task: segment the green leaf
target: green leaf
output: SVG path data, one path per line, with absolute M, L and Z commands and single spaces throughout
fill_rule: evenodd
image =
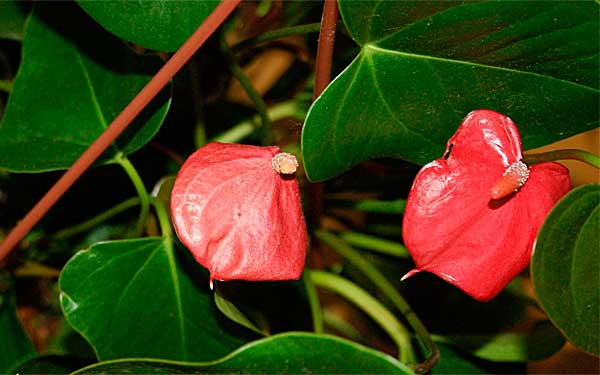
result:
M 184 254 L 175 253 L 170 238 L 149 237 L 141 239 L 106 242 L 97 244 L 86 250 L 78 252 L 65 266 L 59 279 L 61 306 L 68 322 L 93 346 L 100 360 L 128 357 L 150 357 L 190 361 L 212 360 L 224 356 L 247 341 L 221 325 L 209 291 L 207 276 L 196 263 L 185 262 Z
M 265 334 L 247 317 L 236 306 L 224 296 L 220 294 L 217 289 L 217 291 L 214 295 L 215 304 L 220 311 L 231 320 L 247 328 L 252 330 L 261 335 Z
M 598 318 L 600 314 L 599 274 L 600 264 L 600 247 L 597 242 L 600 235 L 600 184 L 589 184 L 574 189 L 561 199 L 548 216 L 537 236 L 531 266 L 532 278 L 536 294 L 542 307 L 549 317 L 573 344 L 583 350 L 596 355 L 600 355 L 600 327 Z
M 79 5 L 100 24 L 112 33 L 124 39 L 147 48 L 162 51 L 176 51 L 220 2 L 219 0 L 187 1 L 171 1 L 151 0 L 144 1 L 114 0 L 94 1 L 76 0 Z
M 302 136 L 303 157 L 307 174 L 312 181 L 324 180 L 338 175 L 360 162 L 377 157 L 396 157 L 418 164 L 423 164 L 442 156 L 447 140 L 471 110 L 487 108 L 509 115 L 520 127 L 524 148 L 537 147 L 598 126 L 599 112 L 599 23 L 597 2 L 515 1 L 462 2 L 390 1 L 365 2 L 359 1 L 340 1 L 340 12 L 349 31 L 362 50 L 354 61 L 336 78 L 313 104 L 306 119 Z
M 78 357 L 70 356 L 56 355 L 45 355 L 34 358 L 20 364 L 12 369 L 9 373 L 16 374 L 62 374 L 66 375 L 85 366 L 90 365 L 94 361 L 87 359 L 83 359 Z
M 26 19 L 26 8 L 22 2 L 18 2 L 14 0 L 4 0 L 0 2 L 0 39 L 10 39 L 19 41 L 23 39 L 25 21 Z
M 206 363 L 182 363 L 151 360 L 125 360 L 105 362 L 90 366 L 75 373 L 77 374 L 108 373 L 160 374 L 188 373 L 215 374 L 232 373 L 257 374 L 412 374 L 408 368 L 390 356 L 343 339 L 331 336 L 302 333 L 284 333 L 250 343 L 228 356 L 217 361 Z
M 431 373 L 432 375 L 443 374 L 485 374 L 489 373 L 479 368 L 479 367 L 462 356 L 450 346 L 441 343 L 438 347 L 440 351 L 440 359 L 437 365 L 432 369 Z
M 530 332 L 512 332 L 487 335 L 450 336 L 447 340 L 464 351 L 467 351 L 477 357 L 491 361 L 502 362 L 525 362 L 535 360 L 541 360 L 551 356 L 561 349 L 565 342 L 565 340 L 561 333 L 556 329 L 550 321 L 541 321 L 536 324 Z
M 0 331 L 2 334 L 0 340 L 0 373 L 4 373 L 20 362 L 28 358 L 35 356 L 36 352 L 29 338 L 23 329 L 16 313 L 15 297 L 13 291 L 7 291 L 3 293 L 0 290 Z
M 68 168 L 88 147 L 141 89 L 157 69 L 159 61 L 153 57 L 137 56 L 122 42 L 103 30 L 75 5 L 66 3 L 43 6 L 34 11 L 29 21 L 23 44 L 23 60 L 11 93 L 0 129 L 0 167 L 19 172 L 36 172 Z M 169 90 L 164 90 L 138 117 L 121 137 L 102 155 L 100 163 L 110 163 L 117 153 L 131 154 L 150 140 L 158 130 L 167 112 L 170 103 Z

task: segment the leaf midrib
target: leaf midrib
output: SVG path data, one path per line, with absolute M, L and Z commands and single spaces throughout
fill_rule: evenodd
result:
M 443 58 L 434 56 L 417 54 L 386 49 L 370 44 L 365 44 L 363 47 L 363 52 L 367 54 L 370 53 L 378 53 L 398 56 L 411 59 L 434 61 L 452 64 L 465 65 L 471 67 L 478 67 L 488 69 L 504 71 L 513 74 L 522 74 L 534 76 L 549 80 L 553 80 L 561 82 L 563 84 L 569 84 L 574 86 L 581 90 L 586 90 L 595 93 L 600 92 L 600 90 L 581 84 L 547 75 L 522 70 L 518 70 L 509 68 L 483 64 L 466 61 Z

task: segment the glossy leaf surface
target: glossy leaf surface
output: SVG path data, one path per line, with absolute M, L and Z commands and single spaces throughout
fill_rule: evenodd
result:
M 525 1 L 521 2 L 379 1 L 374 2 L 340 1 L 340 12 L 351 35 L 361 47 L 359 55 L 328 87 L 311 107 L 303 129 L 302 143 L 305 168 L 310 179 L 316 181 L 332 178 L 358 163 L 375 157 L 396 157 L 422 165 L 442 153 L 446 139 L 454 132 L 454 124 L 471 111 L 478 108 L 487 108 L 504 113 L 520 124 L 525 149 L 540 146 L 598 126 L 599 110 L 599 68 L 598 4 L 594 2 Z
M 23 44 L 23 60 L 9 99 L 0 129 L 0 167 L 19 172 L 35 172 L 67 168 L 77 159 L 146 83 L 159 66 L 157 58 L 136 56 L 124 43 L 103 30 L 74 4 L 62 3 L 43 6 L 35 10 L 29 22 Z M 101 157 L 100 163 L 108 163 L 119 151 L 128 154 L 138 149 L 151 139 L 158 130 L 167 112 L 170 99 L 167 90 L 162 92 Z
M 7 291 L 0 294 L 0 354 L 0 373 L 5 373 L 18 363 L 28 358 L 35 356 L 36 352 L 34 347 L 24 330 L 16 314 L 15 297 L 13 291 Z
M 600 261 L 600 248 L 597 241 L 600 236 L 600 184 L 588 184 L 575 189 L 562 199 L 550 213 L 540 231 L 536 241 L 531 267 L 535 291 L 542 307 L 550 318 L 573 344 L 592 354 L 599 355 L 600 331 L 598 316 L 600 316 L 600 295 L 598 294 Z
M 407 367 L 393 358 L 380 352 L 340 338 L 306 333 L 287 333 L 269 337 L 249 344 L 228 356 L 220 360 L 209 363 L 169 363 L 151 360 L 128 360 L 105 362 L 82 369 L 77 374 L 112 373 L 157 374 L 190 373 L 215 374 L 232 373 L 255 374 L 408 374 L 412 373 Z
M 173 249 L 169 239 L 151 238 L 100 243 L 76 254 L 63 269 L 60 279 L 60 303 L 67 320 L 93 346 L 100 360 L 128 357 L 150 357 L 170 359 L 202 361 L 220 358 L 243 344 L 245 340 L 222 326 L 208 290 L 208 280 L 205 273 L 199 272 L 200 268 L 191 263 L 191 268 Z
M 166 1 L 156 0 L 137 1 L 123 0 L 113 0 L 95 1 L 77 0 L 78 4 L 99 23 L 109 31 L 119 37 L 146 48 L 161 51 L 176 51 L 220 2 L 219 0 L 187 1 L 173 0 Z

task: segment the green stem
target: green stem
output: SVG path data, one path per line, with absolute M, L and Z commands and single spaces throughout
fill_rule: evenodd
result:
M 414 330 L 418 338 L 429 349 L 429 355 L 426 361 L 417 365 L 413 368 L 415 372 L 420 373 L 428 372 L 435 365 L 439 359 L 439 351 L 426 328 L 402 296 L 391 283 L 387 280 L 383 274 L 357 251 L 332 234 L 318 230 L 315 235 L 322 241 L 341 255 L 361 271 L 370 279 L 372 283 L 382 291 L 402 314 Z
M 392 241 L 383 239 L 379 237 L 369 235 L 357 232 L 343 232 L 339 233 L 339 237 L 351 245 L 378 252 L 384 254 L 402 258 L 409 258 L 410 255 L 406 247 L 399 243 Z
M 305 270 L 302 275 L 302 280 L 304 283 L 309 303 L 315 333 L 323 333 L 323 313 L 318 296 L 315 286 L 311 278 Z
M 410 341 L 410 334 L 398 319 L 382 304 L 367 292 L 355 284 L 348 280 L 335 274 L 323 271 L 310 270 L 310 276 L 315 285 L 322 288 L 338 294 L 353 303 L 367 314 L 387 332 L 399 348 L 399 358 L 404 363 L 408 363 L 414 361 L 414 355 Z
M 172 231 L 171 222 L 168 214 L 163 204 L 159 199 L 154 197 L 150 197 L 150 201 L 152 204 L 155 210 L 159 223 L 161 229 L 161 233 L 162 237 L 168 238 L 172 238 Z
M 260 128 L 261 138 L 264 144 L 270 144 L 269 127 L 271 121 L 268 115 L 266 104 L 260 95 L 253 86 L 250 80 L 246 75 L 238 64 L 236 64 L 231 50 L 225 43 L 223 38 L 221 42 L 221 47 L 224 52 L 229 58 L 230 69 L 233 75 L 239 82 L 255 106 L 258 113 L 261 119 L 261 126 Z
M 325 324 L 330 327 L 347 337 L 354 341 L 361 343 L 365 343 L 365 339 L 361 335 L 359 331 L 351 324 L 337 315 L 332 312 L 325 310 L 323 313 L 323 320 Z
M 531 154 L 525 154 L 523 157 L 523 161 L 527 164 L 534 164 L 544 162 L 569 159 L 576 160 L 583 162 L 600 169 L 600 157 L 596 155 L 586 151 L 575 149 L 565 149 L 561 150 L 558 150 L 541 153 Z
M 377 200 L 373 200 L 347 201 L 341 202 L 341 208 L 348 208 L 365 212 L 372 213 L 397 214 L 403 214 L 407 200 L 401 199 L 397 200 L 389 201 Z
M 11 81 L 4 80 L 0 80 L 0 91 L 3 91 L 7 93 L 11 93 L 12 92 L 13 84 Z
M 263 43 L 269 41 L 289 36 L 306 34 L 319 32 L 320 28 L 320 23 L 312 23 L 310 24 L 300 25 L 282 28 L 277 30 L 266 32 L 254 38 L 247 39 L 239 43 L 232 47 L 232 50 L 236 52 L 243 49 Z
M 213 138 L 213 141 L 228 143 L 236 143 L 253 133 L 257 127 L 256 124 L 260 117 L 256 117 L 252 119 L 243 121 L 235 125 L 231 128 Z M 267 113 L 268 117 L 274 121 L 289 117 L 300 118 L 300 119 L 305 117 L 306 113 L 297 103 L 295 99 L 287 101 L 275 105 L 268 109 Z
M 140 204 L 140 200 L 137 196 L 126 200 L 93 217 L 86 221 L 76 225 L 60 230 L 55 234 L 55 238 L 62 239 L 68 238 L 72 236 L 86 231 L 111 218 L 125 211 L 130 208 Z
M 134 186 L 138 195 L 140 202 L 140 213 L 136 227 L 136 232 L 139 236 L 143 233 L 149 212 L 150 202 L 150 197 L 139 174 L 133 165 L 125 155 L 119 154 L 116 158 L 117 163 L 124 169 Z

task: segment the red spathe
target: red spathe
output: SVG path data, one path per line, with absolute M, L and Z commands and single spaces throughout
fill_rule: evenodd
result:
M 518 191 L 498 200 L 491 199 L 490 191 L 509 166 L 522 159 L 521 140 L 516 126 L 510 118 L 490 110 L 475 110 L 466 117 L 455 134 L 448 142 L 444 157 L 425 165 L 418 174 L 409 193 L 403 221 L 403 235 L 404 241 L 416 264 L 416 269 L 410 272 L 405 277 L 420 271 L 432 272 L 480 301 L 487 301 L 495 296 L 519 273 L 528 265 L 535 237 L 547 214 L 554 205 L 570 188 L 568 170 L 560 164 L 550 162 L 537 164 L 531 167 L 528 180 Z
M 210 271 L 211 280 L 279 280 L 298 279 L 302 272 L 305 260 L 306 246 L 306 227 L 302 212 L 298 183 L 293 176 L 282 176 L 273 169 L 271 159 L 280 152 L 278 147 L 264 147 L 213 142 L 199 149 L 186 160 L 177 177 L 171 194 L 171 208 L 174 225 L 179 238 L 192 253 L 196 260 Z

